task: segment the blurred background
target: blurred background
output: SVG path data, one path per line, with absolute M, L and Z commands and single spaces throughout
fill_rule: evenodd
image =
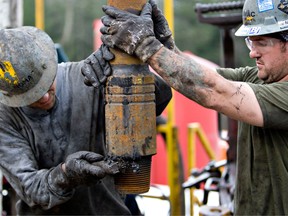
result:
M 193 215 L 193 207 L 209 205 L 216 206 L 230 207 L 233 200 L 233 191 L 235 170 L 237 123 L 214 111 L 202 107 L 175 91 L 173 99 L 163 114 L 164 120 L 157 123 L 157 155 L 153 156 L 153 160 L 151 172 L 151 189 L 148 193 L 137 196 L 142 202 L 138 202 L 143 214 L 148 215 L 151 209 L 151 215 Z M 254 60 L 249 59 L 249 51 L 244 42 L 244 38 L 235 37 L 234 33 L 241 23 L 241 13 L 243 1 L 215 0 L 156 0 L 157 4 L 162 10 L 167 9 L 167 2 L 172 2 L 172 16 L 168 19 L 169 24 L 173 23 L 172 29 L 176 45 L 190 57 L 212 67 L 222 66 L 227 67 L 254 66 Z M 13 24 L 13 18 L 7 25 L 4 19 L 9 17 L 6 6 L 10 6 L 10 16 L 20 12 L 21 20 L 18 25 L 39 27 L 39 20 L 43 21 L 41 28 L 49 34 L 56 44 L 57 50 L 61 57 L 58 61 L 79 61 L 85 59 L 100 45 L 99 32 L 100 19 L 104 14 L 101 9 L 102 5 L 108 4 L 106 0 L 0 0 L 0 28 L 10 28 Z M 0 189 L 4 197 L 3 201 L 0 193 L 0 213 L 2 203 L 8 215 L 14 194 L 8 183 L 4 179 Z M 143 198 L 147 199 L 152 198 L 147 207 L 143 206 Z M 38 9 L 36 2 L 43 2 L 42 8 Z M 42 9 L 41 20 L 37 17 Z M 220 209 L 208 209 L 212 212 Z M 212 195 L 215 191 L 217 193 L 216 197 Z M 155 213 L 156 209 L 163 213 Z M 16 4 L 21 9 L 17 11 Z M 151 208 L 151 203 L 156 206 Z M 199 198 L 198 189 L 201 193 Z M 157 201 L 162 201 L 159 205 Z M 209 201 L 213 201 L 210 205 Z
M 74 0 L 50 0 L 45 2 L 45 12 L 44 16 L 45 24 L 45 30 L 53 39 L 56 43 L 60 43 L 71 61 L 77 61 L 86 58 L 93 50 L 93 21 L 100 18 L 104 15 L 100 7 L 108 2 L 105 0 L 84 0 L 80 1 Z M 182 0 L 174 0 L 174 36 L 177 46 L 183 51 L 190 51 L 197 55 L 205 58 L 221 66 L 221 58 L 222 54 L 219 28 L 217 26 L 200 23 L 196 16 L 195 7 L 196 3 L 214 3 L 220 1 L 212 0 L 208 1 Z M 253 61 L 248 58 L 248 50 L 244 44 L 243 38 L 235 38 L 235 62 L 236 66 L 247 65 L 253 65 Z M 35 25 L 35 0 L 24 0 L 24 16 L 23 25 Z M 163 10 L 163 0 L 158 0 L 157 3 Z

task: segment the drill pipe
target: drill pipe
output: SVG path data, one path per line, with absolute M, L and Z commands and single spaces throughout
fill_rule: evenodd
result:
M 144 193 L 148 191 L 150 187 L 150 176 L 152 155 L 156 154 L 156 121 L 154 76 L 149 70 L 148 65 L 143 63 L 134 56 L 131 56 L 117 49 L 111 49 L 116 58 L 110 62 L 112 67 L 112 75 L 107 79 L 105 102 L 106 145 L 108 150 L 108 157 L 112 160 L 117 161 L 120 167 L 120 172 L 115 177 L 115 185 L 120 192 L 134 194 Z M 108 5 L 139 15 L 143 5 L 148 1 L 144 0 L 108 0 Z

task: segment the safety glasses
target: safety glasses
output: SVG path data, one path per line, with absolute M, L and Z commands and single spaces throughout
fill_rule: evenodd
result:
M 256 48 L 257 50 L 261 49 L 260 50 L 266 49 L 265 48 L 274 46 L 276 43 L 281 41 L 281 40 L 274 38 L 265 38 L 258 40 L 250 40 L 249 37 L 246 37 L 245 40 L 245 42 L 247 46 L 250 51 L 254 48 Z

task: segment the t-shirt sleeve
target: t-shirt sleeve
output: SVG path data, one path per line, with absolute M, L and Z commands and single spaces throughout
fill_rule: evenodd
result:
M 257 67 L 252 67 L 246 66 L 248 67 L 232 68 L 220 68 L 216 69 L 218 73 L 219 74 L 225 78 L 232 81 L 249 82 L 262 84 L 264 82 L 258 78 L 257 75 Z
M 255 93 L 257 99 L 261 108 L 263 114 L 264 122 L 264 127 L 267 128 L 284 129 L 288 129 L 287 118 L 288 120 L 288 99 L 287 95 L 288 89 L 288 82 L 278 82 L 276 83 L 260 85 L 254 84 L 249 83 L 249 84 Z

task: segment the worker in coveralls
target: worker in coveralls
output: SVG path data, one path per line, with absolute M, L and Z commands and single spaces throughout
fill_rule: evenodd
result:
M 112 47 L 117 47 L 131 54 L 136 54 L 143 62 L 147 62 L 173 88 L 202 106 L 215 110 L 226 115 L 231 118 L 239 121 L 237 152 L 237 175 L 235 197 L 235 215 L 288 215 L 288 81 L 288 2 L 284 0 L 246 0 L 243 7 L 243 25 L 235 32 L 236 36 L 244 36 L 248 48 L 250 57 L 256 60 L 256 67 L 245 67 L 233 69 L 227 68 L 211 69 L 190 59 L 185 58 L 173 44 L 172 36 L 166 38 L 166 42 L 170 41 L 169 46 L 163 47 L 163 41 L 159 41 L 156 36 L 157 32 L 153 30 L 153 20 L 157 7 L 153 1 L 145 5 L 140 16 L 136 16 L 109 6 L 104 6 L 103 9 L 107 16 L 102 17 L 102 21 L 105 26 L 101 29 L 103 42 Z M 167 20 L 162 15 L 163 23 Z M 157 16 L 161 16 L 161 10 Z
M 107 153 L 105 146 L 104 85 L 106 79 L 111 73 L 110 61 L 115 57 L 104 44 L 85 60 L 78 62 L 70 62 L 57 65 L 57 57 L 53 42 L 47 34 L 34 27 L 20 27 L 20 28 L 0 30 L 0 132 L 0 166 L 4 175 L 19 197 L 16 207 L 17 215 L 47 215 L 51 214 L 64 215 L 129 215 L 130 213 L 124 202 L 125 195 L 119 193 L 115 187 L 113 175 L 119 172 L 117 164 L 104 160 Z M 172 97 L 170 88 L 159 76 L 155 76 L 156 112 L 159 116 Z

